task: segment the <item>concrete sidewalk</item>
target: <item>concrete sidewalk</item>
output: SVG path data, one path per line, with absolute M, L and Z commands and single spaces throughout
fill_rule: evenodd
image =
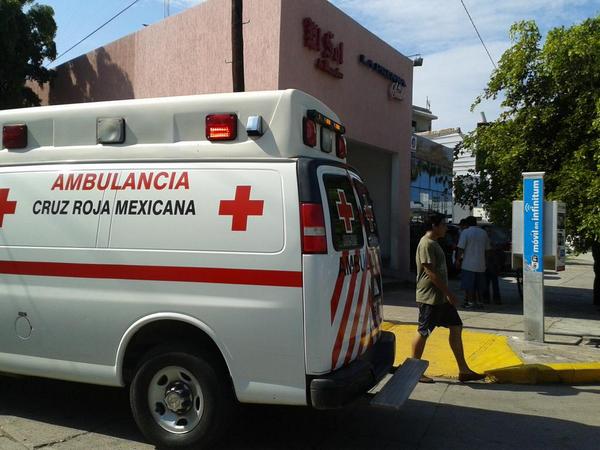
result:
M 514 277 L 504 277 L 499 281 L 503 305 L 486 305 L 484 310 L 459 310 L 465 327 L 465 352 L 469 363 L 474 369 L 484 371 L 495 381 L 513 383 L 527 383 L 558 382 L 569 383 L 600 382 L 600 310 L 592 304 L 593 271 L 591 253 L 568 259 L 566 271 L 558 273 L 550 272 L 545 273 L 546 340 L 542 344 L 523 340 L 523 327 L 522 304 Z M 384 287 L 384 318 L 389 323 L 385 326 L 396 333 L 399 341 L 397 358 L 400 362 L 410 355 L 410 341 L 416 331 L 417 315 L 414 286 L 404 286 L 386 283 Z M 447 330 L 442 329 L 434 331 L 423 357 L 431 361 L 428 375 L 453 378 L 457 376 L 457 367 L 447 342 Z M 451 289 L 462 297 L 458 279 L 449 281 Z

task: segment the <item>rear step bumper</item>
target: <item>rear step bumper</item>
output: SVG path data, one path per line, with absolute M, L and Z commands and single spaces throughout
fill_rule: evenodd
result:
M 395 355 L 395 334 L 388 332 L 381 332 L 380 338 L 362 357 L 335 371 L 325 375 L 321 375 L 316 378 L 309 379 L 310 393 L 310 404 L 317 409 L 329 409 L 340 408 L 364 394 L 379 382 L 385 375 L 391 371 Z

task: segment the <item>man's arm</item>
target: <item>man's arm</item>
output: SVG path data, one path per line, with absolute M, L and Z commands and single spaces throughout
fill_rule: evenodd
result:
M 459 269 L 461 267 L 462 261 L 464 257 L 464 250 L 466 246 L 466 233 L 464 231 L 460 233 L 459 240 L 457 244 L 457 252 L 456 265 Z
M 431 263 L 422 263 L 426 273 L 429 278 L 434 285 L 443 292 L 444 296 L 448 299 L 449 302 L 455 306 L 458 306 L 459 302 L 458 298 L 451 292 L 446 284 L 435 272 Z
M 464 249 L 459 247 L 457 247 L 457 254 L 456 258 L 455 265 L 460 269 L 464 255 Z

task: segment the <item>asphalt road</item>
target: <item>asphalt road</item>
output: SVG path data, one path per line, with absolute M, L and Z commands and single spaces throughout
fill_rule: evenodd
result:
M 234 425 L 221 445 L 222 449 L 345 449 L 464 449 L 537 448 L 546 450 L 555 448 L 596 449 L 600 440 L 600 386 L 582 386 L 574 387 L 562 385 L 526 386 L 483 384 L 462 385 L 454 382 L 439 381 L 432 385 L 419 385 L 403 409 L 398 412 L 369 408 L 367 398 L 341 411 L 314 411 L 304 408 L 261 406 L 246 406 L 241 409 Z M 125 390 L 29 378 L 0 377 L 0 449 L 150 449 L 137 430 L 129 412 L 127 394 Z

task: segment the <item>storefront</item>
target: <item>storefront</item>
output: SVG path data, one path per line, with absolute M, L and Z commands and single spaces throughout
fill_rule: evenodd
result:
M 442 145 L 422 136 L 415 136 L 411 157 L 410 204 L 410 255 L 414 254 L 419 241 L 426 230 L 424 222 L 427 216 L 433 213 L 439 213 L 451 220 L 453 211 L 452 190 L 452 179 L 453 175 L 452 168 L 453 160 L 452 149 Z M 411 268 L 414 269 L 415 261 L 411 258 Z
M 403 278 L 409 277 L 409 229 L 410 217 L 412 62 L 325 0 L 244 0 L 244 62 L 246 91 L 299 88 L 323 101 L 337 113 L 347 129 L 349 162 L 361 172 L 371 190 L 383 246 L 384 266 L 388 274 Z M 45 104 L 183 95 L 232 91 L 231 48 L 231 4 L 229 0 L 209 0 L 195 7 L 59 66 L 56 81 L 40 93 Z

